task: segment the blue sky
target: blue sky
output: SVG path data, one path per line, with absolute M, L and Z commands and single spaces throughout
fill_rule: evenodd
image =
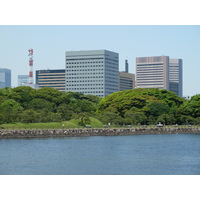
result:
M 65 67 L 65 51 L 78 50 L 92 50 L 105 49 L 119 53 L 120 62 L 119 67 L 120 71 L 124 71 L 124 65 L 125 59 L 128 59 L 130 73 L 135 73 L 135 61 L 136 57 L 147 56 L 158 56 L 165 55 L 171 58 L 178 58 L 183 59 L 183 94 L 193 96 L 191 95 L 200 94 L 200 80 L 199 76 L 200 72 L 200 64 L 199 60 L 200 50 L 200 26 L 185 26 L 178 26 L 174 25 L 170 26 L 164 25 L 84 25 L 52 25 L 48 26 L 42 25 L 37 26 L 33 25 L 9 25 L 11 26 L 0 25 L 0 67 L 4 68 L 8 68 L 12 70 L 12 86 L 17 86 L 17 76 L 29 73 L 28 59 L 28 48 L 34 48 L 34 63 L 33 70 L 46 69 L 60 69 Z

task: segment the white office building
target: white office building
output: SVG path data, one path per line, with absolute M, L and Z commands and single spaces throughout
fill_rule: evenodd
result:
M 169 57 L 167 56 L 158 56 L 154 57 L 140 57 L 136 58 L 136 87 L 139 88 L 154 88 L 165 89 L 169 90 Z
M 29 75 L 18 75 L 18 86 L 29 86 Z
M 170 59 L 169 56 L 155 56 L 153 57 L 140 57 L 136 58 L 136 82 L 137 88 L 154 88 L 165 89 L 174 92 L 179 96 L 182 97 L 182 59 Z
M 105 50 L 92 50 L 88 51 L 67 51 L 66 54 L 66 91 L 71 91 L 94 95 L 97 96 L 104 97 L 115 92 L 119 91 L 119 58 L 118 53 L 113 52 Z

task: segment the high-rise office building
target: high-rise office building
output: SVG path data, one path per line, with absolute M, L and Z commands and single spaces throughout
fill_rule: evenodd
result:
M 29 75 L 18 75 L 18 86 L 29 86 Z
M 64 92 L 65 90 L 65 69 L 56 69 L 52 70 L 36 70 L 36 87 L 39 88 L 47 87 L 54 88 L 60 91 Z
M 119 91 L 129 90 L 131 89 L 135 89 L 135 74 L 124 72 L 119 72 Z
M 154 57 L 137 57 L 136 60 L 136 87 L 139 88 L 154 88 L 165 89 L 169 90 L 169 57 L 167 56 L 158 56 Z
M 170 59 L 169 68 L 169 90 L 174 92 L 179 95 L 178 96 L 182 97 L 183 96 L 182 91 L 182 59 Z
M 11 70 L 6 68 L 0 68 L 0 88 L 9 87 L 11 87 Z
M 140 57 L 136 58 L 136 82 L 137 88 L 152 88 L 167 89 L 167 90 L 175 92 L 178 96 L 182 97 L 182 59 L 171 59 L 167 56 L 158 56 L 154 57 Z
M 105 50 L 92 50 L 88 51 L 67 51 L 66 54 L 66 91 L 71 91 L 94 95 L 97 96 L 104 97 L 115 92 L 119 91 L 119 59 L 118 53 L 113 52 Z
M 125 60 L 125 71 L 119 72 L 119 91 L 121 91 L 133 89 L 135 88 L 135 74 L 129 73 L 128 62 L 128 60 Z

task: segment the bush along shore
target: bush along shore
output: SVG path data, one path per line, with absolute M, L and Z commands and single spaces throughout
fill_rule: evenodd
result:
M 77 129 L 79 128 L 71 129 L 44 129 L 22 130 L 0 130 L 0 139 L 4 139 L 25 138 L 46 138 L 65 137 L 77 137 L 98 136 L 109 136 L 130 135 L 135 135 L 156 134 L 199 134 L 200 132 L 200 127 L 195 127 L 181 128 L 177 127 L 171 128 L 163 128 L 157 127 L 155 128 L 105 128 L 99 129 L 91 128 Z

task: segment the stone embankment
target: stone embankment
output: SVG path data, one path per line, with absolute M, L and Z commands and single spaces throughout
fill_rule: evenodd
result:
M 81 129 L 61 129 L 49 130 L 45 129 L 35 130 L 36 129 L 28 130 L 0 130 L 0 139 L 25 138 L 46 138 L 51 137 L 49 138 L 58 137 L 75 137 L 96 136 L 109 136 L 130 135 L 134 135 L 155 134 L 199 134 L 200 132 L 200 128 L 196 128 L 192 127 L 188 128 L 181 128 L 175 127 L 173 128 L 113 128 L 115 129 L 109 128 L 97 129 L 91 128 L 85 129 L 87 128 Z

